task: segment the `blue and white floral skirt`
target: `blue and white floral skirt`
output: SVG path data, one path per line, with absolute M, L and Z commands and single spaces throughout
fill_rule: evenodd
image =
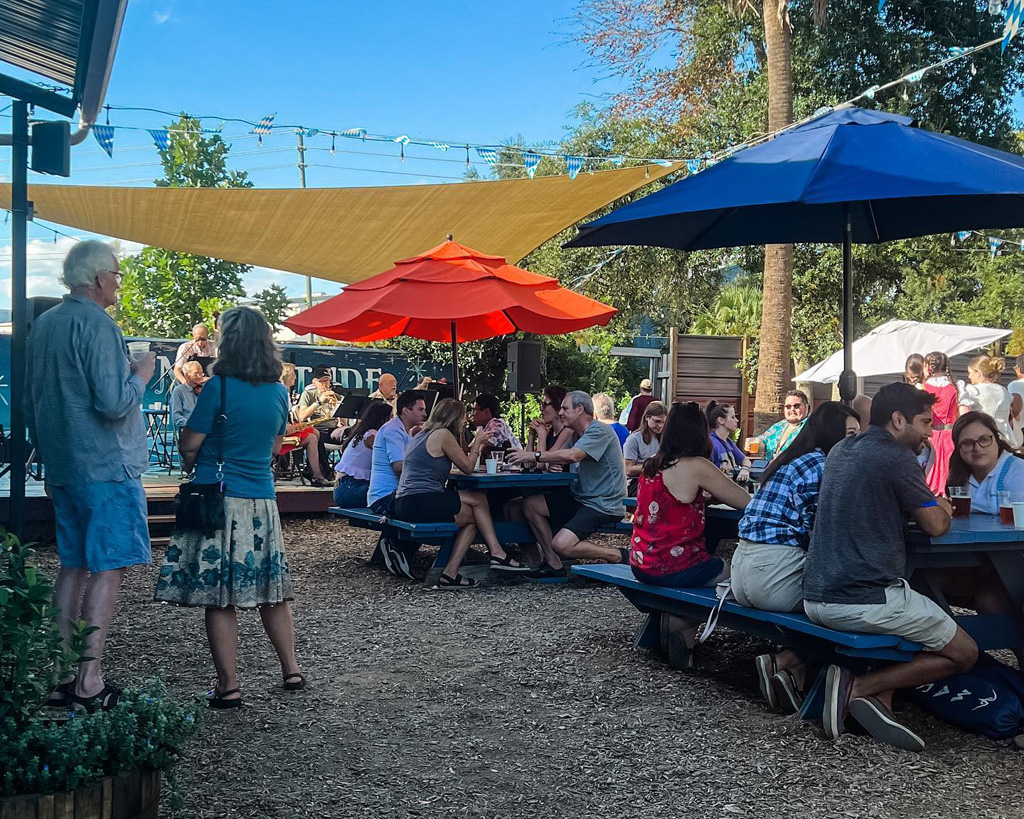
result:
M 225 498 L 226 527 L 209 538 L 198 532 L 173 532 L 156 585 L 155 600 L 194 607 L 233 607 L 250 608 L 265 604 L 274 604 L 292 599 L 290 575 L 285 555 L 278 507 L 275 499 Z

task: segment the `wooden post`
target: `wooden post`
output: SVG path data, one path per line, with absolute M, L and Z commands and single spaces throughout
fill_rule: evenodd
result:
M 670 348 L 669 352 L 670 368 L 668 399 L 668 406 L 677 399 L 678 374 L 678 338 L 679 332 L 677 327 L 671 327 L 669 336 Z
M 740 439 L 753 436 L 752 430 L 748 423 L 749 411 L 749 387 L 745 369 L 741 368 L 741 383 L 740 410 L 741 428 L 743 432 Z M 745 362 L 748 349 L 749 337 L 744 336 L 742 340 L 741 353 L 741 363 Z

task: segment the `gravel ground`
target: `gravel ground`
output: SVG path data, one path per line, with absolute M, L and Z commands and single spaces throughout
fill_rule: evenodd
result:
M 699 656 L 700 670 L 692 675 L 673 671 L 659 657 L 630 649 L 639 616 L 618 592 L 594 585 L 492 584 L 467 592 L 433 592 L 366 566 L 373 534 L 329 520 L 286 521 L 285 532 L 293 574 L 299 655 L 312 687 L 296 695 L 279 691 L 279 669 L 255 613 L 244 614 L 239 658 L 246 705 L 237 711 L 210 712 L 178 771 L 185 805 L 175 817 L 758 817 L 1024 817 L 1021 790 L 1024 758 L 1019 751 L 953 730 L 907 705 L 901 710 L 929 745 L 922 755 L 892 750 L 861 736 L 847 735 L 835 744 L 825 739 L 819 726 L 766 713 L 757 695 L 750 659 L 765 646 L 740 634 L 720 629 Z M 156 568 L 131 572 L 112 632 L 107 664 L 113 678 L 126 684 L 162 670 L 173 692 L 187 697 L 210 688 L 214 679 L 199 612 L 151 604 Z M 44 565 L 55 566 L 53 553 L 43 553 Z

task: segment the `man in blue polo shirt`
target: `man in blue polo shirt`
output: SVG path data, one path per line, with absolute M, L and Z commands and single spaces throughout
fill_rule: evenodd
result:
M 872 401 L 868 430 L 835 445 L 826 460 L 817 513 L 803 576 L 804 609 L 809 619 L 820 625 L 843 631 L 897 635 L 926 647 L 910 663 L 899 663 L 858 677 L 836 664 L 827 669 L 823 723 L 827 734 L 834 739 L 844 732 L 844 720 L 849 714 L 878 740 L 908 750 L 921 751 L 925 743 L 906 726 L 897 721 L 891 710 L 894 690 L 919 686 L 972 668 L 979 650 L 972 639 L 933 601 L 913 590 L 902 576 L 906 571 L 905 522 L 912 518 L 925 533 L 934 537 L 948 532 L 952 510 L 945 498 L 936 498 L 928 488 L 917 458 L 931 434 L 933 395 L 898 382 L 883 387 Z

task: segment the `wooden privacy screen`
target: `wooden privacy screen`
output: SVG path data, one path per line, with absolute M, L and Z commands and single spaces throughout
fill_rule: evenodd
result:
M 715 336 L 681 335 L 676 327 L 670 330 L 670 360 L 674 363 L 670 380 L 669 393 L 672 401 L 697 401 L 703 408 L 710 400 L 732 404 L 737 407 L 737 413 L 743 421 L 742 434 L 747 435 L 752 427 L 746 380 L 738 366 L 743 359 L 745 351 L 745 339 L 735 336 Z

